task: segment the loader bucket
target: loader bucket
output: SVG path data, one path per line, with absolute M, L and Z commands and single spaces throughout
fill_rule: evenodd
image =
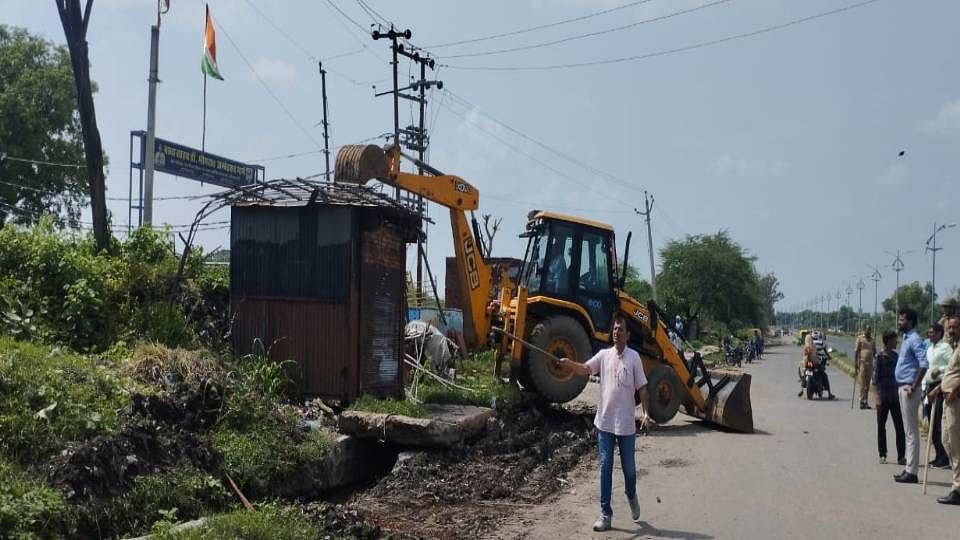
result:
M 746 373 L 730 371 L 708 370 L 712 383 L 709 388 L 702 389 L 706 403 L 705 411 L 697 411 L 696 416 L 714 424 L 736 431 L 746 433 L 754 433 L 754 428 L 750 395 L 751 375 Z
M 387 160 L 383 149 L 375 145 L 343 145 L 337 153 L 335 163 L 335 181 L 346 183 L 363 184 L 372 179 L 378 179 L 387 177 Z

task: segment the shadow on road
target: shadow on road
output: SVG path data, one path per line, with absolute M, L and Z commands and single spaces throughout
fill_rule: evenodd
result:
M 638 523 L 639 527 L 633 530 L 613 527 L 611 530 L 628 533 L 633 533 L 632 539 L 645 538 L 659 538 L 672 539 L 695 540 L 709 540 L 714 538 L 713 536 L 699 533 L 675 530 L 660 529 L 644 521 Z
M 712 427 L 708 424 L 702 421 L 698 421 L 694 420 L 684 424 L 659 425 L 654 429 L 649 432 L 648 436 L 653 437 L 697 436 L 699 434 L 706 432 L 711 431 Z

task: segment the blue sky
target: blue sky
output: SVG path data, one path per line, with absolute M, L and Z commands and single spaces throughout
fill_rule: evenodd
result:
M 648 189 L 656 198 L 653 220 L 655 248 L 673 238 L 725 229 L 758 259 L 758 270 L 776 272 L 786 297 L 779 307 L 786 309 L 838 288 L 893 260 L 883 251 L 910 250 L 900 281 L 930 280 L 930 261 L 921 249 L 935 222 L 957 221 L 956 172 L 960 163 L 959 3 L 948 1 L 885 0 L 760 35 L 631 62 L 544 71 L 487 71 L 462 68 L 547 66 L 651 54 L 758 30 L 855 3 L 838 0 L 655 0 L 639 3 L 614 0 L 365 1 L 377 14 L 368 14 L 356 0 L 331 0 L 363 28 L 379 15 L 413 31 L 412 42 L 433 52 L 442 66 L 436 74 L 450 93 L 433 92 L 428 119 L 433 128 L 430 161 L 441 170 L 461 176 L 480 188 L 482 212 L 504 218 L 493 252 L 499 256 L 522 256 L 523 243 L 516 237 L 530 208 L 555 209 L 614 224 L 621 253 L 627 230 L 635 231 L 631 260 L 647 275 L 643 223 L 633 212 Z M 386 90 L 390 74 L 385 41 L 375 42 L 321 0 L 214 0 L 209 3 L 218 26 L 218 59 L 225 81 L 208 81 L 207 151 L 244 161 L 315 151 L 322 144 L 320 82 L 315 59 L 354 53 L 327 61 L 332 145 L 351 143 L 393 130 L 391 99 L 373 97 L 372 83 Z M 109 157 L 108 196 L 127 196 L 129 131 L 145 129 L 150 26 L 156 14 L 152 0 L 96 0 L 89 31 L 92 73 L 101 90 L 95 99 L 101 134 Z M 200 146 L 202 89 L 200 61 L 204 3 L 194 0 L 173 0 L 161 32 L 157 136 L 195 147 Z M 64 41 L 53 1 L 2 0 L 3 21 L 58 42 Z M 941 295 L 960 285 L 960 227 L 940 234 L 937 286 Z M 322 153 L 266 161 L 267 178 L 305 176 L 324 171 Z M 441 272 L 452 245 L 446 213 L 433 206 L 429 248 L 431 267 Z M 450 57 L 552 41 L 661 17 L 700 6 L 704 8 L 618 31 L 525 51 L 469 57 Z M 554 22 L 630 4 L 610 13 L 533 32 L 450 47 L 436 45 Z M 189 223 L 201 202 L 161 199 L 155 207 L 155 222 Z M 158 174 L 155 197 L 210 193 L 216 188 Z M 230 244 L 227 230 L 210 230 L 198 238 L 209 249 Z M 126 202 L 110 201 L 115 223 L 126 223 Z M 893 291 L 893 272 L 882 268 L 881 299 Z M 872 282 L 867 281 L 863 306 L 872 307 Z M 417 114 L 403 103 L 402 124 Z M 555 150 L 558 156 L 515 132 Z M 229 219 L 226 210 L 209 221 Z

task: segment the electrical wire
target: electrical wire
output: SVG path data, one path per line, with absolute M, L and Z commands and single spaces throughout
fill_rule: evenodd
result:
M 315 146 L 322 149 L 323 145 L 319 143 L 305 127 L 299 122 L 282 101 L 259 74 L 240 49 L 219 20 L 215 19 L 211 16 L 214 21 L 246 65 L 267 92 L 281 108 L 288 117 Z
M 356 50 L 321 58 L 316 55 L 300 42 L 294 39 L 289 33 L 285 31 L 274 21 L 255 5 L 252 0 L 244 0 L 260 17 L 279 33 L 296 48 L 302 52 L 308 59 L 314 62 L 324 62 L 336 59 L 352 56 L 364 52 L 366 47 L 364 46 Z M 326 67 L 325 70 L 334 75 L 356 86 L 361 87 L 367 84 L 357 80 L 335 69 Z
M 68 168 L 75 168 L 79 169 L 87 167 L 83 164 L 75 164 L 52 162 L 41 160 L 37 160 L 5 155 L 2 158 L 9 161 L 26 163 L 43 166 L 50 166 Z
M 380 57 L 369 47 L 367 43 L 362 40 L 352 31 L 348 27 L 341 17 L 353 24 L 366 37 L 370 37 L 370 31 L 362 26 L 345 12 L 331 0 L 325 0 L 327 5 L 334 10 L 333 14 L 334 18 L 347 33 L 366 51 L 380 62 L 391 64 L 390 62 Z M 339 13 L 340 17 L 337 16 Z
M 447 104 L 443 106 L 452 113 L 473 126 L 476 130 L 485 134 L 515 152 L 531 160 L 565 180 L 582 189 L 593 191 L 599 196 L 621 205 L 627 204 L 621 200 L 596 190 L 592 190 L 580 180 L 566 174 L 534 156 L 519 149 L 517 146 L 506 141 L 499 136 L 491 132 L 469 118 L 464 114 Z
M 612 183 L 628 188 L 642 191 L 643 188 L 590 165 L 570 156 L 569 153 L 560 151 L 530 136 L 525 134 L 514 128 L 495 118 L 467 100 L 459 96 L 448 89 L 444 89 L 443 92 L 450 95 L 451 98 L 460 102 L 463 106 L 473 109 L 487 118 L 511 132 L 555 155 L 588 171 Z
M 560 20 L 554 22 L 496 34 L 426 46 L 429 48 L 436 49 L 458 45 L 473 43 L 517 35 L 580 21 L 595 17 L 616 11 L 651 2 L 652 0 L 639 0 L 611 8 L 572 18 Z
M 492 50 L 443 56 L 446 59 L 498 55 L 515 52 L 537 49 L 612 33 L 629 29 L 645 24 L 656 22 L 691 13 L 729 2 L 733 0 L 717 0 L 704 4 L 662 15 L 607 29 L 576 35 L 539 43 Z
M 882 0 L 866 0 L 838 8 L 791 20 L 786 22 L 720 38 L 675 48 L 663 50 L 645 54 L 574 63 L 542 65 L 512 66 L 462 66 L 447 64 L 442 66 L 452 69 L 471 71 L 548 71 L 614 64 L 644 60 L 698 49 L 768 33 L 833 15 L 849 11 L 875 3 Z

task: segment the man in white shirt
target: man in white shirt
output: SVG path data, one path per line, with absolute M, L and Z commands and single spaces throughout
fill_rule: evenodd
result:
M 635 393 L 638 393 L 644 410 L 641 426 L 646 427 L 648 420 L 649 400 L 646 388 L 647 382 L 639 354 L 626 346 L 629 339 L 629 331 L 623 317 L 616 317 L 612 331 L 614 346 L 602 350 L 582 365 L 562 359 L 562 363 L 579 376 L 600 375 L 600 397 L 594 422 L 598 432 L 600 460 L 600 494 L 601 516 L 593 525 L 594 531 L 604 531 L 610 529 L 613 515 L 611 504 L 613 458 L 614 446 L 619 446 L 626 494 L 631 510 L 632 517 L 635 522 L 640 519 L 640 510 L 636 492 L 635 440 L 636 432 L 635 407 Z

